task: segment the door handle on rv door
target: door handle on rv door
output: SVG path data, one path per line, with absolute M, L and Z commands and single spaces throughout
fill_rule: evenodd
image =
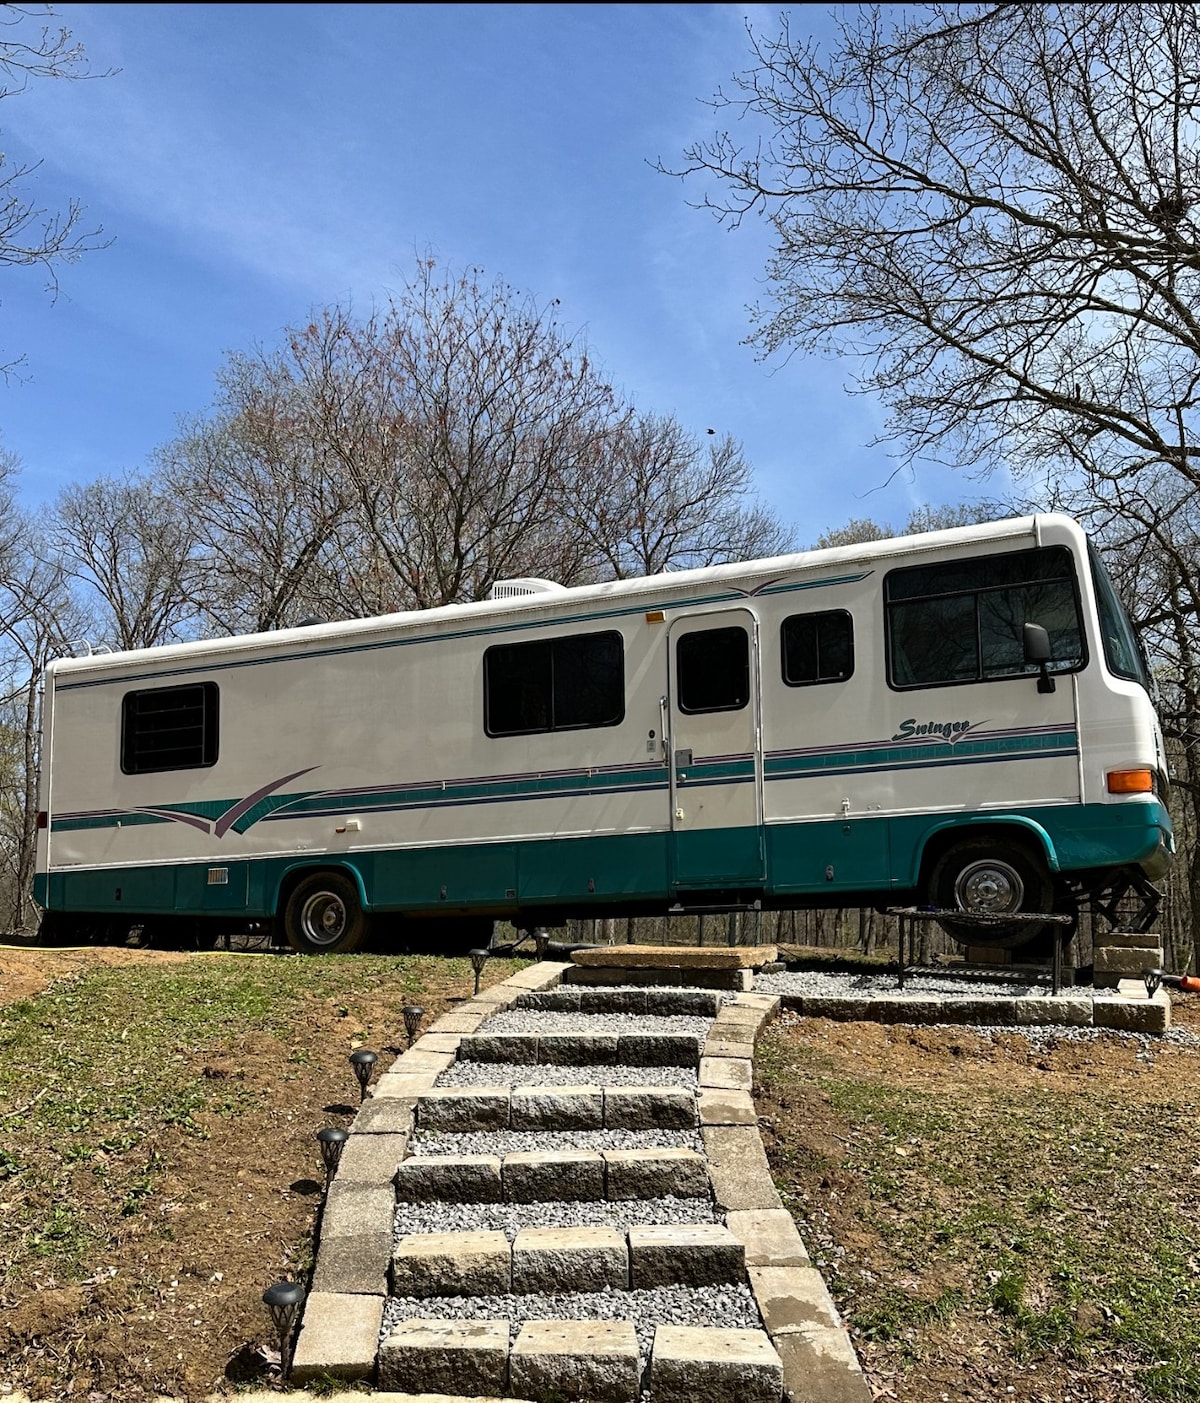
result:
M 659 703 L 660 713 L 660 730 L 662 762 L 668 766 L 670 758 L 670 745 L 668 731 L 668 699 L 665 695 L 660 697 Z

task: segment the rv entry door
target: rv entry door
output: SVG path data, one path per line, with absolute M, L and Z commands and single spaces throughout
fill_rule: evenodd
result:
M 751 610 L 738 608 L 673 619 L 669 629 L 668 758 L 674 885 L 676 889 L 753 887 L 765 881 L 762 788 L 758 623 Z

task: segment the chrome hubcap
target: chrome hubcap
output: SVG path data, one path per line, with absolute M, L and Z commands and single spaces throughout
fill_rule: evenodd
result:
M 1019 910 L 1024 896 L 1024 885 L 1018 872 L 1006 863 L 994 859 L 973 864 L 961 873 L 955 884 L 955 898 L 961 910 L 985 914 L 1005 914 Z
M 300 924 L 307 939 L 314 944 L 329 945 L 336 943 L 345 932 L 348 918 L 345 903 L 333 893 L 315 893 L 306 901 L 301 911 Z

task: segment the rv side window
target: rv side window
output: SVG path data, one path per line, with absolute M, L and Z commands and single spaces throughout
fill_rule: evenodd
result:
M 1073 559 L 1066 547 L 1058 546 L 893 570 L 885 579 L 890 684 L 897 689 L 993 680 L 1036 673 L 1038 666 L 1025 662 L 1023 627 L 1029 621 L 1047 628 L 1052 650 L 1051 672 L 1065 672 L 1083 667 L 1085 656 Z
M 853 624 L 851 616 L 845 609 L 792 616 L 785 619 L 781 627 L 781 657 L 783 681 L 789 686 L 801 686 L 847 680 L 854 672 Z
M 676 661 L 678 704 L 682 712 L 691 714 L 741 709 L 747 705 L 749 698 L 749 646 L 747 631 L 740 626 L 688 633 L 679 638 L 676 647 Z
M 525 734 L 618 725 L 624 717 L 623 643 L 620 633 L 613 631 L 491 647 L 484 653 L 485 729 L 489 736 Z
M 126 775 L 213 766 L 217 761 L 218 746 L 219 693 L 216 683 L 206 683 L 142 690 L 124 694 L 122 705 L 121 768 Z

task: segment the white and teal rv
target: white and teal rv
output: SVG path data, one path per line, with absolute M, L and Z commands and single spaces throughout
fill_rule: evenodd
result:
M 922 903 L 977 912 L 1046 912 L 1133 889 L 1150 902 L 1173 847 L 1162 742 L 1135 633 L 1078 524 L 1062 515 L 1041 515 L 899 539 L 576 588 L 535 580 L 507 582 L 486 602 L 54 662 L 46 678 L 36 897 L 55 936 L 104 938 L 138 925 L 214 930 L 274 919 L 300 951 L 351 951 L 372 931 L 388 940 L 437 918 L 449 944 L 475 940 L 495 917 L 526 927 L 581 916 L 696 909 Z M 1018 944 L 1038 926 L 1014 920 L 1005 937 Z

